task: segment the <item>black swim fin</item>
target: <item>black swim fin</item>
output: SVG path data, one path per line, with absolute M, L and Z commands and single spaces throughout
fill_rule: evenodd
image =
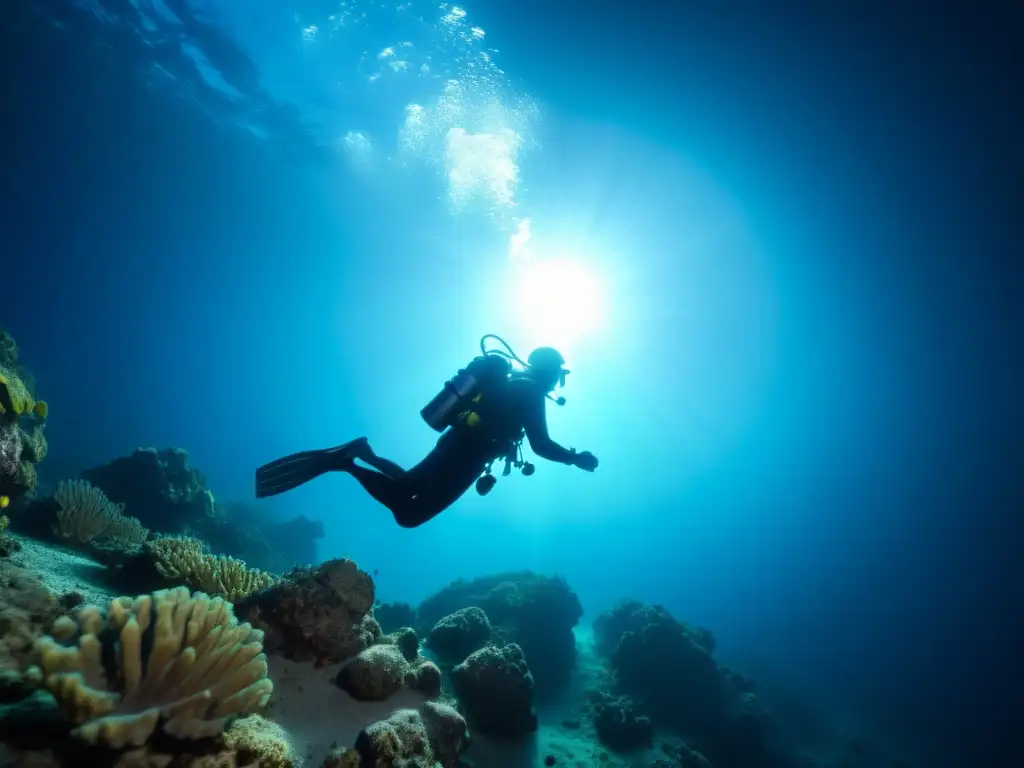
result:
M 257 498 L 264 498 L 285 492 L 308 482 L 327 472 L 341 470 L 354 459 L 353 449 L 366 438 L 361 438 L 333 448 L 299 452 L 273 461 L 257 469 L 255 490 Z

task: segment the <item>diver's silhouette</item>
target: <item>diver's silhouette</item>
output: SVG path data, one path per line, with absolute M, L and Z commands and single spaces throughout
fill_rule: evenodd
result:
M 442 434 L 429 454 L 409 471 L 375 453 L 365 436 L 333 448 L 296 453 L 265 465 L 256 471 L 256 497 L 263 498 L 287 491 L 330 471 L 343 471 L 354 476 L 371 496 L 390 509 L 399 525 L 412 528 L 427 522 L 460 498 L 475 482 L 480 495 L 488 493 L 497 481 L 490 469 L 497 459 L 505 459 L 504 476 L 517 467 L 526 477 L 533 474 L 534 466 L 522 458 L 522 441 L 527 438 L 531 448 L 539 457 L 594 472 L 599 462 L 593 454 L 564 448 L 549 437 L 546 421 L 546 399 L 564 405 L 565 399 L 551 395 L 556 386 L 564 386 L 567 371 L 562 354 L 549 347 L 536 348 L 524 363 L 502 338 L 489 334 L 480 339 L 481 353 L 455 375 L 420 413 L 429 426 Z M 487 349 L 487 340 L 498 340 L 506 350 Z M 373 469 L 356 464 L 357 459 Z

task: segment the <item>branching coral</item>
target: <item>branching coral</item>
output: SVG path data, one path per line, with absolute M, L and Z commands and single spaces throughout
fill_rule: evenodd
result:
M 44 687 L 52 693 L 65 715 L 77 725 L 71 734 L 88 743 L 113 747 L 142 746 L 158 729 L 181 740 L 220 736 L 233 718 L 254 712 L 266 704 L 274 687 L 267 677 L 266 658 L 262 652 L 262 632 L 237 622 L 229 602 L 200 593 L 191 596 L 186 588 L 177 588 L 135 598 L 117 598 L 110 603 L 105 620 L 98 606 L 80 608 L 75 621 L 65 616 L 54 623 L 53 634 L 37 642 L 38 674 Z
M 148 532 L 137 519 L 121 515 L 123 506 L 110 501 L 102 491 L 84 480 L 61 481 L 53 496 L 59 507 L 57 514 L 57 531 L 62 537 L 83 545 L 99 538 L 105 546 L 127 550 L 139 546 L 148 537 Z
M 154 558 L 155 565 L 160 574 L 166 578 L 180 581 L 192 588 L 224 597 L 230 600 L 237 600 L 276 584 L 276 578 L 267 572 L 248 568 L 243 561 L 230 557 L 213 555 L 206 552 L 202 541 L 187 537 L 161 537 L 149 543 L 148 549 Z

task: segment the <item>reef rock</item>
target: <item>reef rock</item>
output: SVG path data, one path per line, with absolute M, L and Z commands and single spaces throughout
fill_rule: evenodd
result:
M 140 448 L 129 456 L 118 458 L 107 464 L 87 470 L 82 477 L 103 491 L 111 501 L 123 504 L 125 514 L 136 518 L 149 530 L 165 533 L 179 533 L 198 528 L 209 518 L 215 517 L 217 513 L 212 495 L 207 488 L 204 476 L 189 464 L 187 452 L 179 448 L 160 449 Z
M 593 622 L 597 649 L 609 659 L 619 689 L 644 705 L 654 719 L 681 728 L 686 732 L 718 718 L 724 703 L 718 667 L 706 648 L 713 646 L 707 633 L 694 630 L 676 619 L 661 606 L 649 606 L 630 600 L 601 615 Z
M 491 635 L 491 627 L 487 615 L 479 608 L 475 606 L 461 609 L 439 620 L 431 630 L 427 640 L 427 645 L 443 662 L 456 663 L 461 662 L 470 654 L 486 645 Z
M 337 678 L 338 685 L 357 701 L 384 701 L 404 687 L 421 691 L 430 698 L 436 698 L 441 692 L 441 672 L 432 662 L 421 660 L 416 664 L 409 662 L 397 646 L 392 644 L 378 644 L 365 649 L 341 669 Z
M 653 728 L 649 719 L 637 713 L 632 700 L 627 697 L 616 697 L 603 693 L 598 695 L 592 705 L 592 715 L 596 731 L 602 743 L 614 750 L 627 751 L 651 745 L 653 738 Z
M 380 628 L 369 612 L 373 604 L 375 588 L 371 577 L 349 559 L 333 559 L 316 568 L 296 569 L 272 587 L 250 596 L 237 603 L 236 612 L 240 618 L 265 631 L 264 647 L 269 652 L 276 652 L 296 661 L 314 661 L 319 665 L 341 662 L 350 658 L 372 645 L 380 635 Z
M 410 627 L 404 627 L 382 638 L 381 641 L 390 643 L 398 647 L 404 657 L 408 661 L 415 661 L 419 654 L 419 641 L 416 632 Z
M 342 749 L 324 761 L 324 768 L 358 768 L 362 765 L 379 766 L 401 766 L 405 768 L 453 768 L 459 764 L 459 755 L 469 742 L 465 720 L 451 707 L 434 702 L 427 702 L 417 708 L 398 710 L 387 719 L 373 724 L 362 730 L 357 738 L 354 750 Z
M 555 691 L 567 682 L 576 660 L 576 647 L 573 628 L 584 614 L 579 598 L 562 578 L 543 576 L 524 571 L 455 582 L 423 602 L 417 610 L 417 629 L 427 634 L 440 619 L 461 609 L 473 606 L 480 608 L 489 619 L 494 637 L 503 642 L 513 642 L 520 646 L 535 677 L 538 697 Z
M 760 705 L 747 680 L 728 668 L 720 669 L 712 657 L 714 642 L 711 632 L 679 622 L 664 607 L 645 605 L 635 601 L 626 601 L 598 617 L 594 623 L 596 648 L 609 661 L 616 691 L 632 698 L 655 723 L 693 738 L 696 746 L 716 768 L 743 768 L 750 765 L 787 765 L 787 761 L 780 756 L 786 748 L 770 713 Z
M 487 646 L 471 654 L 467 659 L 452 670 L 451 677 L 454 689 L 472 727 L 487 736 L 502 739 L 516 739 L 536 731 L 538 723 L 532 707 L 534 681 L 521 648 L 515 644 L 508 644 L 503 647 Z

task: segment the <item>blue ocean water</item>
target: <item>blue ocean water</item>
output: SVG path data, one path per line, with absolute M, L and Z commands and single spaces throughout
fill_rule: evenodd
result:
M 1000 696 L 1016 660 L 1010 622 L 1020 609 L 1020 372 L 1011 331 L 1020 326 L 1019 229 L 1003 216 L 1020 197 L 1019 82 L 1008 59 L 1013 25 L 991 16 L 935 17 L 868 4 L 822 8 L 632 4 L 304 2 L 27 2 L 5 9 L 3 264 L 7 289 L 0 316 L 50 400 L 50 454 L 39 470 L 48 484 L 144 446 L 183 446 L 219 498 L 249 501 L 284 519 L 300 513 L 325 524 L 319 557 L 350 557 L 374 573 L 381 599 L 416 603 L 458 578 L 526 568 L 566 578 L 591 618 L 624 596 L 665 605 L 677 616 L 715 630 L 718 655 L 839 731 L 936 764 L 1012 763 L 999 734 L 1021 721 Z M 368 436 L 378 452 L 408 467 L 437 439 L 417 412 L 474 353 L 483 333 L 500 333 L 521 353 L 551 343 L 569 358 L 565 408 L 547 408 L 553 438 L 601 458 L 594 475 L 540 461 L 535 476 L 503 478 L 486 498 L 471 492 L 427 526 L 405 531 L 348 476 L 327 476 L 274 500 L 252 501 L 254 468 L 280 455 Z

